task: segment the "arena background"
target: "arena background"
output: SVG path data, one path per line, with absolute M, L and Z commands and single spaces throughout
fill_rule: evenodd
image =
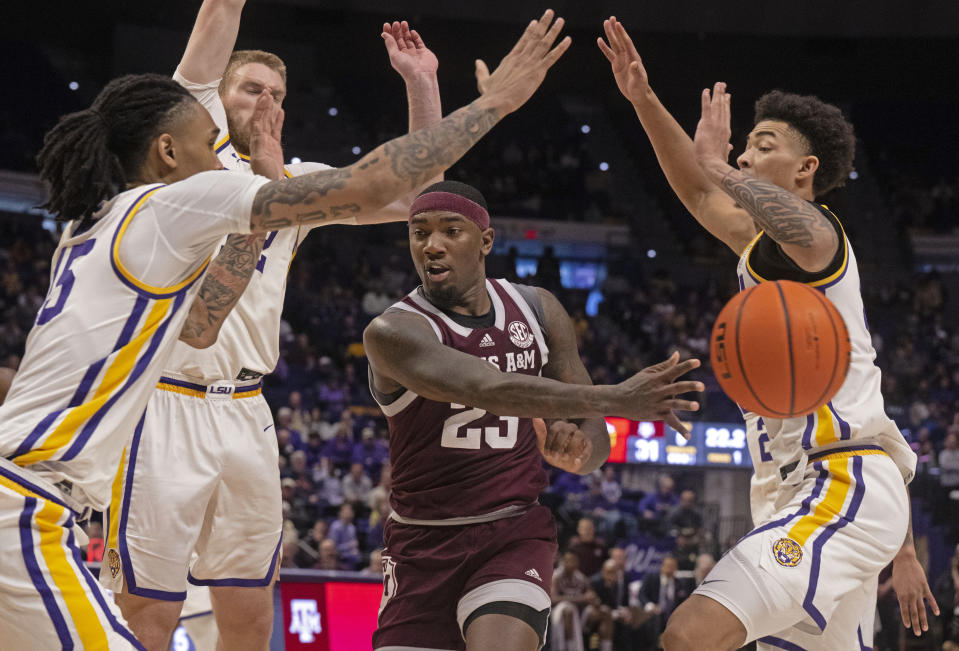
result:
M 740 152 L 756 96 L 772 88 L 815 94 L 842 107 L 857 128 L 856 178 L 824 200 L 841 217 L 859 256 L 869 320 L 879 350 L 887 408 L 921 456 L 913 494 L 917 545 L 944 614 L 918 642 L 900 631 L 893 598 L 880 599 L 877 649 L 938 648 L 959 634 L 953 611 L 957 502 L 949 494 L 959 488 L 959 334 L 956 329 L 959 289 L 959 56 L 959 4 L 942 2 L 735 2 L 601 2 L 553 3 L 574 43 L 530 103 L 499 126 L 447 175 L 477 185 L 487 195 L 498 235 L 489 273 L 526 279 L 556 290 L 574 318 L 584 358 L 596 382 L 614 381 L 676 349 L 706 358 L 705 339 L 719 306 L 735 291 L 732 253 L 706 236 L 670 192 L 630 105 L 620 96 L 595 41 L 604 18 L 615 13 L 632 33 L 658 95 L 690 133 L 696 124 L 701 89 L 723 79 L 733 92 L 734 150 Z M 373 314 L 416 285 L 401 224 L 367 229 L 320 228 L 304 244 L 291 270 L 281 364 L 265 390 L 277 416 L 289 519 L 284 545 L 288 566 L 341 571 L 363 569 L 382 529 L 380 504 L 343 491 L 355 453 L 373 487 L 380 481 L 384 424 L 367 393 L 360 333 Z M 0 364 L 16 368 L 26 334 L 47 288 L 54 227 L 35 206 L 43 200 L 33 161 L 45 131 L 64 113 L 85 107 L 112 76 L 132 72 L 172 72 L 182 52 L 200 2 L 19 2 L 6 8 L 0 30 Z M 408 19 L 438 57 L 443 107 L 453 109 L 475 97 L 474 58 L 496 65 L 529 19 L 547 6 L 523 0 L 485 2 L 248 1 L 237 47 L 269 49 L 285 59 L 289 70 L 285 148 L 286 156 L 341 165 L 407 128 L 403 82 L 389 66 L 379 33 L 383 20 Z M 738 413 L 703 369 L 707 390 L 692 453 L 677 450 L 669 432 L 650 424 L 615 423 L 623 462 L 587 481 L 557 473 L 544 500 L 557 515 L 563 549 L 626 547 L 628 579 L 640 582 L 668 551 L 719 554 L 748 527 L 748 460 L 736 456 Z M 321 554 L 326 527 L 349 501 L 356 502 L 354 520 L 335 527 L 336 555 Z M 293 570 L 284 586 L 304 585 L 307 596 L 341 589 L 310 582 L 318 575 Z M 592 516 L 604 545 L 586 545 L 575 533 L 580 516 Z M 672 476 L 676 489 L 660 499 L 655 485 L 660 472 Z M 357 648 L 318 635 L 303 648 Z M 677 492 L 695 490 L 693 508 L 675 510 Z M 278 626 L 291 638 L 292 608 L 286 599 Z M 366 428 L 373 428 L 373 447 L 362 448 Z M 680 571 L 692 581 L 695 572 L 684 562 Z

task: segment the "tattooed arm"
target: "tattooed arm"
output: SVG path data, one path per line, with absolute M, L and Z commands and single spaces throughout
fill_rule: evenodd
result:
M 807 272 L 817 272 L 825 269 L 835 255 L 840 242 L 834 227 L 816 207 L 802 197 L 775 184 L 735 169 L 726 162 L 729 151 L 730 123 L 729 98 L 723 83 L 716 83 L 711 98 L 708 89 L 702 93 L 702 114 L 694 140 L 694 150 L 699 164 L 708 179 L 717 185 L 749 213 L 761 229 L 781 246 L 785 254 Z
M 196 348 L 207 348 L 214 343 L 226 318 L 238 301 L 248 284 L 260 255 L 265 237 L 264 232 L 250 235 L 230 234 L 218 255 L 209 265 L 198 294 L 191 305 L 190 312 L 180 334 L 180 340 Z
M 522 106 L 541 84 L 547 71 L 569 47 L 569 37 L 552 47 L 563 25 L 563 19 L 553 20 L 553 12 L 548 9 L 540 20 L 531 22 L 521 38 L 492 74 L 483 71 L 484 95 L 437 123 L 381 145 L 350 167 L 327 170 L 266 184 L 260 188 L 254 200 L 251 215 L 251 230 L 257 232 L 325 222 L 377 211 L 420 185 L 442 173 L 461 157 L 504 116 Z M 258 123 L 272 120 L 269 98 L 262 95 L 258 101 L 253 128 L 267 129 Z
M 597 40 L 600 49 L 609 61 L 619 90 L 631 104 L 648 138 L 667 181 L 677 197 L 698 222 L 712 235 L 723 242 L 739 256 L 757 233 L 753 219 L 716 185 L 708 179 L 697 163 L 693 148 L 693 141 L 662 103 L 651 88 L 648 75 L 638 52 L 625 28 L 614 16 L 603 22 L 608 43 L 601 38 Z

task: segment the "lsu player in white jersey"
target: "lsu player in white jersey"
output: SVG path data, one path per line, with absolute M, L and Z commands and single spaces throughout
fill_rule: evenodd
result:
M 222 319 L 219 304 L 199 300 L 200 280 L 218 243 L 228 233 L 263 233 L 320 223 L 338 213 L 373 213 L 446 170 L 501 119 L 525 103 L 569 45 L 568 37 L 552 48 L 562 24 L 552 26 L 552 14 L 530 24 L 514 48 L 484 81 L 484 95 L 432 126 L 381 145 L 352 165 L 280 180 L 221 170 L 213 149 L 219 133 L 208 112 L 178 83 L 157 75 L 133 75 L 112 81 L 88 109 L 64 117 L 48 135 L 38 160 L 42 178 L 52 186 L 47 208 L 69 222 L 54 256 L 50 291 L 27 340 L 23 361 L 0 412 L 0 604 L 3 646 L 16 649 L 53 648 L 115 649 L 142 648 L 84 564 L 72 528 L 87 509 L 104 509 L 110 504 L 118 469 L 123 463 L 131 425 L 140 421 L 174 344 L 186 325 L 191 337 Z M 282 161 L 278 137 L 279 111 L 266 91 L 259 96 L 252 134 L 254 158 Z M 163 470 L 176 482 L 176 467 Z
M 279 330 L 289 265 L 311 226 L 268 233 L 248 287 L 220 330 L 216 343 L 199 351 L 184 341 L 176 345 L 131 445 L 125 466 L 120 469 L 107 524 L 106 565 L 100 582 L 115 592 L 118 604 L 135 634 L 149 647 L 168 648 L 190 585 L 208 587 L 222 643 L 227 649 L 265 648 L 272 631 L 273 607 L 272 584 L 277 567 L 283 521 L 277 446 L 270 407 L 260 393 L 261 377 L 273 371 L 279 357 Z M 234 51 L 243 2 L 207 0 L 202 5 L 175 77 L 209 112 L 222 131 L 215 150 L 226 168 L 250 174 L 250 120 L 256 98 L 266 89 L 280 106 L 286 94 L 286 67 L 276 55 L 261 51 Z M 416 32 L 400 22 L 384 26 L 383 36 L 392 62 L 407 84 L 411 132 L 438 122 L 442 117 L 436 72 L 437 60 Z M 401 200 L 372 215 L 347 215 L 352 224 L 407 220 L 408 201 Z M 309 162 L 288 165 L 282 171 L 290 177 L 329 167 Z M 163 470 L 176 465 L 179 481 L 171 485 Z
M 895 557 L 894 581 L 902 605 L 916 631 L 925 624 L 924 597 L 935 607 L 912 543 L 905 486 L 912 478 L 916 460 L 893 422 L 884 413 L 875 356 L 865 321 L 854 254 L 836 217 L 813 199 L 842 182 L 852 166 L 853 131 L 837 109 L 812 98 L 772 92 L 757 103 L 757 121 L 736 171 L 725 162 L 729 152 L 729 99 L 722 84 L 703 96 L 703 116 L 694 144 L 655 96 L 637 51 L 621 23 L 612 18 L 604 23 L 607 40 L 598 39 L 622 93 L 632 104 L 673 190 L 691 213 L 712 234 L 740 255 L 740 288 L 770 279 L 792 279 L 819 287 L 840 308 L 853 339 L 852 369 L 846 383 L 834 400 L 806 419 L 770 420 L 745 412 L 748 439 L 755 470 L 750 497 L 755 529 L 725 556 L 689 601 L 673 614 L 663 640 L 669 651 L 691 648 L 737 648 L 747 641 L 758 640 L 758 648 L 817 649 L 861 648 L 871 643 L 878 570 Z

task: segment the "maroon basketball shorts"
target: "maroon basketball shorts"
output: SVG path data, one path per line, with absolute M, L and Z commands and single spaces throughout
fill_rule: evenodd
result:
M 383 553 L 384 573 L 384 592 L 373 642 L 374 649 L 402 648 L 409 649 L 452 650 L 465 649 L 464 624 L 479 608 L 496 603 L 520 604 L 520 610 L 548 611 L 553 563 L 557 548 L 555 523 L 549 510 L 542 506 L 535 506 L 521 515 L 483 523 L 458 526 L 429 526 L 407 525 L 391 520 L 385 530 L 386 547 Z

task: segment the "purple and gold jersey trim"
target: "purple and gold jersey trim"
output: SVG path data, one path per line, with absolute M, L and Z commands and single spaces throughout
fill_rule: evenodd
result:
M 236 387 L 227 384 L 219 385 L 203 385 L 163 376 L 157 385 L 158 389 L 199 398 L 205 398 L 212 394 L 218 396 L 231 395 L 232 399 L 239 399 L 253 397 L 262 394 L 262 380 L 252 384 Z
M 151 187 L 133 202 L 124 215 L 114 235 L 112 243 L 111 263 L 116 274 L 125 285 L 135 291 L 151 298 L 162 299 L 170 298 L 186 290 L 202 275 L 210 261 L 210 256 L 183 281 L 170 287 L 157 287 L 144 283 L 135 277 L 123 264 L 120 258 L 119 251 L 122 239 L 133 218 L 147 200 L 164 185 Z

